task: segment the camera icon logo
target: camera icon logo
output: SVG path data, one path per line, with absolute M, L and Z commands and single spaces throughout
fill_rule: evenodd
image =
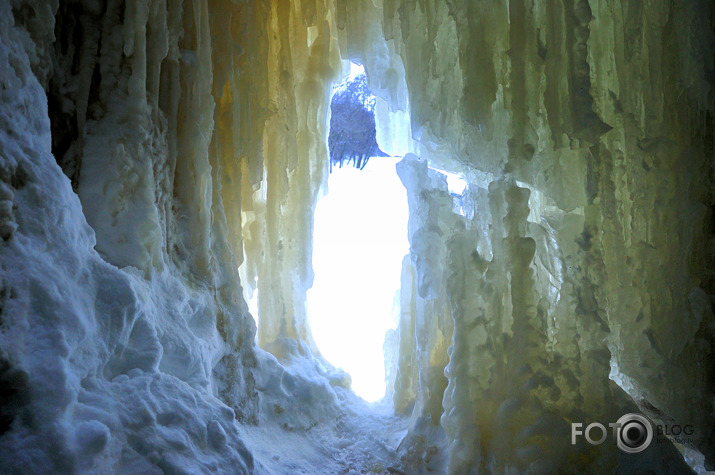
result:
M 625 453 L 634 454 L 641 452 L 649 447 L 654 437 L 653 427 L 648 419 L 640 414 L 629 413 L 620 417 L 617 422 L 607 423 L 611 430 L 612 437 L 615 441 L 618 448 Z M 575 445 L 579 436 L 583 436 L 590 445 L 600 445 L 608 438 L 608 429 L 602 423 L 592 422 L 583 429 L 583 423 L 571 422 L 571 444 Z M 684 433 L 690 436 L 693 431 L 691 425 L 684 428 L 680 426 L 674 426 L 665 430 L 677 435 Z M 658 430 L 661 435 L 661 425 Z
M 616 440 L 618 448 L 624 452 L 633 454 L 641 452 L 647 448 L 651 443 L 653 439 L 653 429 L 649 421 L 643 416 L 639 414 L 629 413 L 619 418 L 616 424 Z

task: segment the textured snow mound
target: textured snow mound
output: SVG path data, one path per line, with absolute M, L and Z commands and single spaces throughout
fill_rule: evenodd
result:
M 129 473 L 195 472 L 248 472 L 254 460 L 239 438 L 234 411 L 214 397 L 210 380 L 212 362 L 220 353 L 222 343 L 214 327 L 191 324 L 198 314 L 211 311 L 209 297 L 199 290 L 190 290 L 166 272 L 145 278 L 134 268 L 119 269 L 105 262 L 94 250 L 95 234 L 85 221 L 80 202 L 50 152 L 50 136 L 45 93 L 32 72 L 23 44 L 28 38 L 8 24 L 13 20 L 7 4 L 0 4 L 2 103 L 0 110 L 0 142 L 4 146 L 0 166 L 4 197 L 10 196 L 13 206 L 1 225 L 5 233 L 0 260 L 2 271 L 2 326 L 0 332 L 3 386 L 14 390 L 3 394 L 3 436 L 0 440 L 0 454 L 4 471 L 22 473 L 115 471 Z

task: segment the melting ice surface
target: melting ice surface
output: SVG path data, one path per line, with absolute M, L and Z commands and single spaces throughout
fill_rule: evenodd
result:
M 308 293 L 307 305 L 313 336 L 324 357 L 334 365 L 342 368 L 352 376 L 354 391 L 367 401 L 375 401 L 383 397 L 385 390 L 383 343 L 386 330 L 396 327 L 397 301 L 402 257 L 408 253 L 407 228 L 408 211 L 406 193 L 395 171 L 395 165 L 400 158 L 380 157 L 371 159 L 362 171 L 349 167 L 335 168 L 329 179 L 329 192 L 317 205 L 315 214 L 313 263 L 315 278 L 313 287 Z

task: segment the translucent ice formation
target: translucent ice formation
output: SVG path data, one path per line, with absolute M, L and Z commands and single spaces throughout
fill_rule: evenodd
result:
M 715 343 L 713 224 L 713 6 L 705 2 L 555 2 L 412 0 L 80 1 L 0 0 L 0 467 L 12 473 L 217 473 L 464 472 L 599 472 L 658 470 L 682 474 L 684 460 L 702 470 L 715 464 L 712 348 Z M 403 262 L 400 325 L 386 340 L 395 416 L 381 408 L 371 413 L 349 392 L 349 378 L 322 360 L 312 340 L 304 305 L 312 279 L 312 214 L 328 170 L 329 95 L 349 58 L 363 63 L 376 101 L 376 141 L 386 153 L 407 155 L 398 168 L 410 202 L 410 255 Z M 638 455 L 624 454 L 613 444 L 570 443 L 570 422 L 612 422 L 626 412 L 642 412 L 655 424 L 693 428 L 691 438 L 660 442 Z M 453 195 L 436 168 L 460 175 L 469 183 L 464 193 Z M 258 289 L 258 329 L 244 301 Z

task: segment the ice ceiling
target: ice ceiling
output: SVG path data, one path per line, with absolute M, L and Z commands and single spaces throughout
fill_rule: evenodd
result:
M 715 465 L 713 366 L 715 271 L 713 144 L 713 6 L 707 2 L 420 0 L 247 0 L 232 2 L 201 0 L 1 0 L 0 19 L 0 465 L 9 473 L 553 473 L 657 472 L 678 473 Z M 368 408 L 348 390 L 349 378 L 320 358 L 306 318 L 306 293 L 312 284 L 312 232 L 315 204 L 328 173 L 327 137 L 331 86 L 347 71 L 349 58 L 364 64 L 375 105 L 378 146 L 388 154 L 406 156 L 396 168 L 408 195 L 410 256 L 403 260 L 399 325 L 386 347 L 391 405 Z M 676 444 L 660 441 L 639 454 L 625 454 L 612 444 L 571 443 L 570 423 L 613 422 L 626 412 L 644 413 L 653 424 L 692 426 L 691 439 Z M 468 184 L 458 201 L 449 191 L 445 176 L 434 169 L 460 174 Z M 258 290 L 259 327 L 250 316 L 244 296 Z

